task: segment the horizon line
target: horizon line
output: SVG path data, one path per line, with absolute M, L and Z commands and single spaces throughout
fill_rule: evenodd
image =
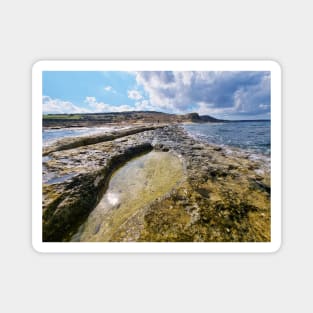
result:
M 269 118 L 265 118 L 257 119 L 259 118 L 245 119 L 228 119 L 218 118 L 208 114 L 205 114 L 201 115 L 200 113 L 193 111 L 194 112 L 180 113 L 171 113 L 159 111 L 138 110 L 135 110 L 131 111 L 125 111 L 115 112 L 111 111 L 107 112 L 84 112 L 78 113 L 80 112 L 70 113 L 42 113 L 42 116 L 49 115 L 90 115 L 111 114 L 119 114 L 136 113 L 134 112 L 141 113 L 159 113 L 169 115 L 178 115 L 182 116 L 192 114 L 197 114 L 201 117 L 206 116 L 222 121 L 271 121 L 271 119 Z

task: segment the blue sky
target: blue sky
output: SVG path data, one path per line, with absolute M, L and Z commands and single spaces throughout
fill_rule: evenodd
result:
M 228 71 L 220 72 L 209 71 L 205 72 L 183 72 L 161 71 L 127 72 L 45 71 L 43 75 L 43 113 L 70 113 L 115 112 L 138 110 L 158 111 L 181 114 L 193 112 L 197 112 L 202 115 L 211 115 L 218 118 L 239 119 L 270 119 L 270 72 L 253 72 L 249 71 L 235 72 Z

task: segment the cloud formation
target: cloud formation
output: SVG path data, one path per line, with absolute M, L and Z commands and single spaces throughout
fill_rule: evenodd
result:
M 135 90 L 129 90 L 128 93 L 128 98 L 136 100 L 138 100 L 143 98 L 139 91 Z
M 112 86 L 105 86 L 104 89 L 106 91 L 111 91 L 113 89 Z
M 66 89 L 62 87 L 60 94 L 56 94 L 43 97 L 43 113 L 84 113 L 107 112 L 136 111 L 150 110 L 181 114 L 193 112 L 197 112 L 201 115 L 211 115 L 218 118 L 233 119 L 239 119 L 270 118 L 271 101 L 270 96 L 270 72 L 234 71 L 157 71 L 145 71 L 143 72 L 124 72 L 113 79 L 106 78 L 106 84 L 100 81 L 99 86 L 103 92 L 88 95 L 85 91 L 79 93 L 80 89 L 76 91 L 80 96 L 71 97 L 71 93 L 62 93 Z M 119 92 L 117 93 L 110 82 L 118 83 Z M 71 84 L 71 80 L 64 82 L 69 86 L 68 90 L 75 90 Z M 65 95 L 67 100 L 60 99 Z M 91 89 L 95 89 L 93 84 Z
M 122 104 L 120 105 L 114 105 L 108 104 L 98 100 L 94 97 L 90 96 L 86 97 L 84 101 L 85 107 L 81 107 L 76 105 L 69 101 L 65 101 L 58 99 L 54 99 L 48 96 L 43 96 L 43 114 L 61 114 L 84 113 L 90 113 L 113 112 L 136 111 L 146 111 L 157 110 L 157 108 L 150 105 L 149 101 L 143 99 L 138 101 L 133 105 Z
M 111 105 L 100 101 L 100 102 L 94 97 L 86 97 L 84 102 L 87 104 L 90 109 L 89 110 L 90 113 L 111 112 L 116 112 L 129 111 L 133 109 L 131 106 L 127 105 Z
M 117 92 L 112 86 L 108 85 L 104 87 L 104 89 L 106 92 L 116 94 Z
M 197 111 L 201 114 L 212 114 L 217 116 L 238 115 L 262 115 L 270 113 L 270 72 L 260 72 L 242 71 L 238 72 L 230 71 L 217 72 L 209 71 L 204 72 L 196 71 L 183 72 L 161 71 L 147 71 L 143 72 L 136 72 L 136 81 L 139 86 L 142 86 L 149 96 L 150 104 L 168 111 L 184 113 L 192 110 Z
M 42 103 L 43 101 L 43 113 L 57 114 L 68 113 L 68 114 L 73 113 L 87 113 L 90 111 L 88 110 L 75 105 L 71 102 L 69 101 L 65 101 L 58 99 L 52 99 L 51 97 L 47 96 L 43 96 Z
M 100 101 L 100 102 L 94 97 L 86 97 L 85 102 L 88 106 L 91 109 L 88 111 L 93 113 L 100 112 L 113 112 L 134 111 L 147 111 L 156 110 L 157 108 L 153 106 L 151 106 L 148 100 L 142 100 L 138 101 L 133 105 L 122 104 L 120 105 L 111 105 Z

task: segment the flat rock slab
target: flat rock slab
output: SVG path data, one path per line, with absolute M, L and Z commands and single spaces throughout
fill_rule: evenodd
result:
M 127 161 L 134 157 L 153 149 L 174 154 L 182 160 L 185 170 L 185 180 L 164 198 L 153 201 L 127 218 L 125 222 L 119 226 L 109 240 L 114 241 L 257 241 L 270 241 L 270 167 L 267 158 L 252 159 L 248 152 L 238 149 L 227 149 L 197 141 L 186 133 L 183 128 L 177 125 L 165 126 L 152 128 L 142 128 L 134 133 L 124 133 L 113 139 L 102 140 L 96 142 L 75 140 L 81 144 L 74 148 L 69 148 L 49 152 L 43 163 L 43 176 L 52 179 L 69 175 L 69 179 L 57 183 L 43 184 L 43 225 L 45 241 L 68 241 L 86 219 L 101 198 L 108 184 L 111 173 Z

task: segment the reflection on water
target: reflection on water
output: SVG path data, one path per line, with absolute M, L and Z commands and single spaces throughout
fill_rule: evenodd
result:
M 111 132 L 115 130 L 119 130 L 129 128 L 129 126 L 109 126 L 105 127 L 103 126 L 101 127 L 79 127 L 71 128 L 49 129 L 43 129 L 42 134 L 43 146 L 48 146 L 54 143 L 56 140 L 68 137 L 72 137 L 87 136 L 103 133 Z
M 72 241 L 110 241 L 111 237 L 118 229 L 125 222 L 142 207 L 168 192 L 182 179 L 183 171 L 181 162 L 178 157 L 166 152 L 154 152 L 154 151 L 135 159 L 127 163 L 113 174 L 106 192 L 96 208 L 92 211 L 87 220 L 80 228 L 76 234 L 72 237 Z

